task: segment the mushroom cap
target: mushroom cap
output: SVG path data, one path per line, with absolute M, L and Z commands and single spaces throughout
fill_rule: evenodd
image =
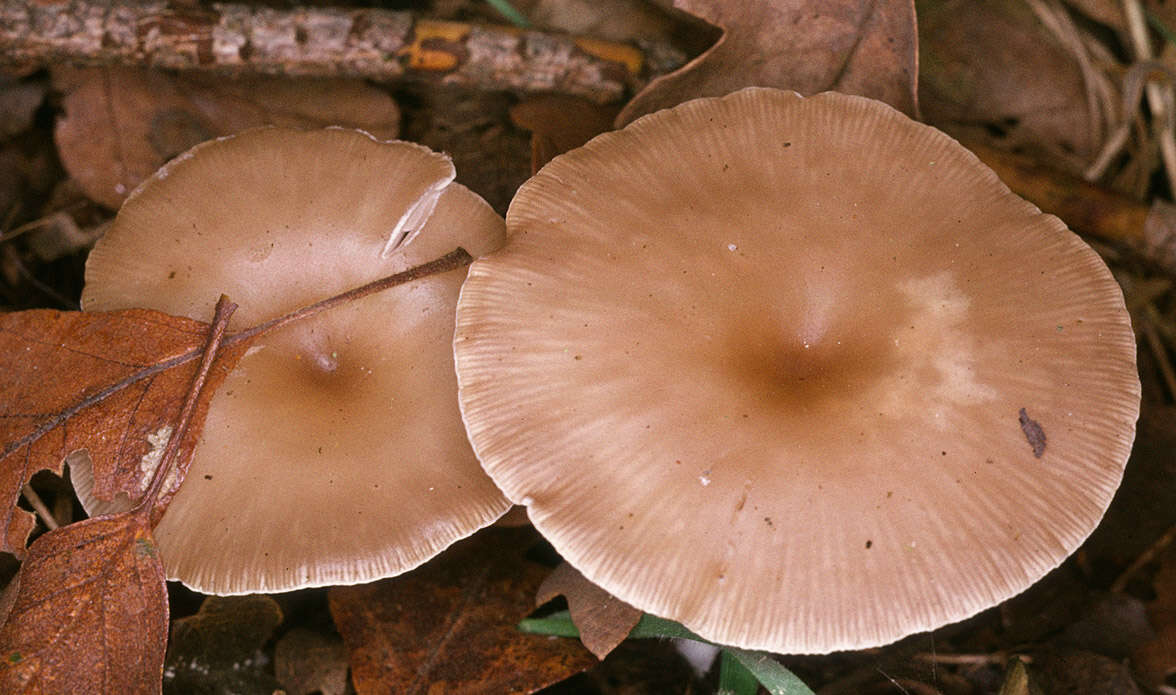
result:
M 454 309 L 465 268 L 384 291 L 260 336 L 215 394 L 186 479 L 155 531 L 168 576 L 204 593 L 234 594 L 364 582 L 404 572 L 501 516 L 510 505 L 481 470 L 467 442 L 457 406 L 451 347 Z M 223 292 L 239 304 L 229 329 L 244 328 L 447 253 L 460 245 L 476 256 L 502 244 L 503 220 L 479 197 L 456 183 L 449 158 L 407 142 L 379 142 L 363 132 L 335 129 L 306 132 L 270 128 L 205 143 L 177 158 L 134 192 L 88 259 L 82 303 L 88 311 L 140 306 L 208 321 L 215 298 Z M 105 508 L 83 489 L 78 492 L 90 513 Z
M 970 616 L 1021 591 L 1065 559 L 1097 525 L 1118 486 L 1134 435 L 1140 394 L 1133 335 L 1120 290 L 1100 258 L 1060 222 L 1009 192 L 993 173 L 955 141 L 875 100 L 829 93 L 813 96 L 754 88 L 652 114 L 554 160 L 521 188 L 507 213 L 508 243 L 472 266 L 458 304 L 455 346 L 461 408 L 474 449 L 488 473 L 562 555 L 589 579 L 635 607 L 675 620 L 718 643 L 789 653 L 821 653 L 879 645 Z

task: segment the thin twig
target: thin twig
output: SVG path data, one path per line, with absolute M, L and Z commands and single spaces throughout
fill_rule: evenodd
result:
M 1142 553 L 1118 576 L 1111 586 L 1112 593 L 1122 593 L 1133 575 L 1143 567 L 1151 562 L 1170 545 L 1176 540 L 1176 525 L 1173 525 L 1158 539 Z
M 470 264 L 474 260 L 464 248 L 460 247 L 444 256 L 394 275 L 386 277 L 302 308 L 227 337 L 224 343 L 226 347 L 239 342 L 329 309 L 396 286 L 439 273 L 447 272 Z
M 1000 651 L 986 654 L 931 654 L 923 652 L 913 655 L 916 659 L 934 664 L 955 665 L 986 665 L 990 664 L 1001 665 L 1007 662 L 1013 653 Z M 1032 658 L 1019 654 L 1015 654 L 1024 661 L 1030 662 Z
M 71 310 L 76 310 L 79 308 L 77 302 L 66 297 L 53 288 L 36 277 L 36 275 L 29 270 L 20 258 L 18 254 L 13 254 L 9 259 L 22 278 L 31 284 L 34 288 L 55 301 L 64 308 Z
M 44 525 L 51 531 L 59 528 L 59 525 L 49 509 L 30 484 L 26 483 L 21 490 L 24 497 L 33 508 Z
M 432 274 L 451 271 L 469 264 L 474 259 L 461 247 L 445 256 L 373 282 L 257 326 L 226 337 L 222 343 L 222 347 L 227 347 L 265 332 L 335 306 L 345 301 L 355 299 L 402 284 L 420 279 Z M 160 363 L 145 367 L 122 380 L 84 398 L 48 419 L 34 431 L 13 441 L 5 443 L 0 451 L 0 459 L 23 447 L 31 444 L 69 420 L 80 411 L 97 403 L 126 388 L 150 378 L 155 375 L 199 358 L 203 355 L 203 349 L 196 349 Z
M 880 667 L 876 667 L 875 670 L 884 677 L 892 684 L 897 688 L 905 695 L 911 695 L 909 691 L 901 684 L 891 676 L 882 671 Z
M 47 215 L 25 223 L 8 231 L 2 231 L 7 228 L 7 225 L 0 226 L 0 243 L 9 242 L 25 234 L 42 228 L 47 227 L 53 223 L 57 213 L 64 212 L 81 207 L 81 203 L 77 203 L 62 209 L 58 210 L 53 214 Z
M 230 317 L 238 307 L 222 294 L 216 306 L 207 344 L 203 350 L 201 362 L 190 385 L 186 399 L 177 418 L 176 423 L 146 492 L 134 510 L 135 514 L 145 513 L 150 515 L 164 483 L 170 472 L 181 444 L 186 435 L 209 372 L 222 346 Z

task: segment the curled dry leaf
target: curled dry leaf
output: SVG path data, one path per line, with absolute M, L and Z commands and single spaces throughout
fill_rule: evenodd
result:
M 960 138 L 1012 147 L 1031 147 L 1047 157 L 1055 167 L 1067 167 L 1067 157 L 1091 157 L 1101 140 L 1100 123 L 1093 121 L 1079 64 L 1052 36 L 1027 5 L 1017 0 L 978 3 L 961 0 L 922 0 L 918 3 L 921 46 L 921 80 L 919 94 L 923 112 L 929 122 Z
M 172 631 L 172 645 L 168 661 L 189 660 L 208 666 L 229 667 L 262 648 L 284 619 L 282 610 L 274 599 L 264 593 L 240 596 L 207 596 L 196 614 L 175 620 Z
M 516 0 L 515 5 L 535 25 L 573 34 L 621 42 L 640 40 L 650 42 L 673 43 L 676 23 L 658 3 L 639 0 Z
M 602 660 L 624 640 L 638 623 L 642 615 L 641 611 L 618 599 L 589 581 L 577 570 L 565 561 L 557 567 L 543 582 L 536 595 L 536 605 L 541 605 L 561 594 L 567 599 L 570 615 L 580 634 L 580 640 L 597 658 Z
M 381 139 L 395 138 L 399 130 L 399 110 L 389 94 L 360 80 L 322 79 L 225 78 L 200 75 L 177 76 L 157 71 L 117 68 L 61 69 L 54 71 L 54 85 L 66 94 L 63 104 L 66 116 L 57 124 L 56 137 L 63 163 L 71 176 L 77 179 L 91 199 L 115 209 L 132 190 L 170 158 L 205 140 L 264 125 L 310 128 L 337 125 L 362 129 Z
M 346 691 L 348 666 L 346 648 L 337 635 L 326 635 L 304 628 L 295 628 L 284 635 L 275 646 L 274 665 L 275 674 L 289 695 L 310 695 L 317 692 L 323 695 L 343 695 Z
M 617 127 L 623 126 L 638 117 L 697 97 L 720 96 L 750 85 L 790 89 L 805 95 L 831 90 L 865 96 L 884 101 L 911 116 L 916 117 L 917 41 L 913 0 L 675 0 L 672 6 L 720 27 L 724 33 L 715 45 L 679 70 L 654 80 L 619 113 Z
M 220 692 L 271 694 L 282 686 L 269 672 L 269 660 L 258 658 L 259 652 L 283 620 L 283 614 L 275 599 L 263 594 L 226 597 L 210 596 L 205 599 L 197 613 L 177 620 L 173 624 L 163 678 L 165 686 L 171 692 Z
M 152 519 L 165 477 L 174 465 L 181 440 L 190 429 L 202 393 L 207 393 L 208 376 L 221 345 L 228 319 L 236 307 L 222 295 L 197 369 L 193 374 L 174 422 L 176 433 L 169 438 L 142 501 L 132 511 L 88 520 L 46 533 L 33 544 L 0 609 L 5 621 L 0 630 L 0 691 L 14 693 L 100 692 L 105 693 L 152 693 L 160 691 L 168 612 L 164 572 L 151 532 Z
M 146 514 L 125 513 L 81 522 L 42 535 L 32 545 L 10 592 L 15 590 L 7 619 L 0 629 L 0 691 L 7 693 L 159 693 L 168 623 L 167 595 L 162 565 L 158 557 Z
M 330 589 L 331 613 L 349 651 L 355 688 L 358 694 L 393 693 L 400 695 L 500 693 L 529 693 L 583 671 L 597 661 L 572 640 L 554 640 L 516 630 L 516 623 L 532 610 L 532 599 L 549 568 L 526 559 L 526 550 L 540 538 L 531 528 L 490 528 L 454 545 L 444 554 L 411 573 L 371 584 Z
M 1132 676 L 1129 665 L 1122 661 L 1089 651 L 1060 649 L 1043 651 L 1034 655 L 1032 670 L 1035 684 L 1045 693 L 1103 693 L 1109 695 L 1143 695 Z
M 511 121 L 517 126 L 531 132 L 531 169 L 533 174 L 554 157 L 582 145 L 593 137 L 610 129 L 617 111 L 613 106 L 601 105 L 579 97 L 560 95 L 540 95 L 526 100 L 511 108 L 509 113 Z
M 40 310 L 0 315 L 0 443 L 0 549 L 21 556 L 34 523 L 32 515 L 16 507 L 22 486 L 40 469 L 61 473 L 64 458 L 81 451 L 89 462 L 96 496 L 108 501 L 121 494 L 133 501 L 143 495 L 175 424 L 205 343 L 209 324 L 152 311 L 136 310 L 88 313 Z M 248 341 L 241 341 L 219 354 L 180 450 L 173 478 L 157 501 L 156 512 L 161 511 L 174 493 L 191 457 L 210 397 L 243 353 Z

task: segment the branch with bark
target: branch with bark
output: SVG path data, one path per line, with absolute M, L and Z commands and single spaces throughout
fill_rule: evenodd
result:
M 414 78 L 474 88 L 556 92 L 581 96 L 602 103 L 620 100 L 657 74 L 675 69 L 686 57 L 664 45 L 644 51 L 630 45 L 587 38 L 512 28 L 430 20 L 409 12 L 362 8 L 315 7 L 280 9 L 221 3 L 198 7 L 160 0 L 0 0 L 0 64 L 30 67 L 65 62 L 86 65 L 136 65 L 169 69 L 283 76 L 357 77 L 387 82 Z M 650 65 L 649 54 L 659 56 L 657 65 Z

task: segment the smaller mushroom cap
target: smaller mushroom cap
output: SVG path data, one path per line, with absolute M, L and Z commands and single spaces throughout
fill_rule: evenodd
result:
M 364 582 L 406 571 L 502 515 L 510 506 L 479 467 L 465 437 L 456 402 L 451 346 L 454 309 L 464 268 L 378 293 L 260 336 L 214 396 L 187 478 L 155 531 L 168 575 L 202 592 L 222 594 L 281 591 L 310 586 Z M 229 329 L 244 328 L 440 256 L 461 245 L 476 256 L 502 244 L 504 223 L 481 198 L 456 183 L 449 158 L 412 143 L 378 141 L 359 131 L 261 129 L 197 146 L 162 169 L 130 197 L 88 260 L 83 305 L 87 311 L 140 306 L 207 320 L 217 296 L 224 292 L 240 305 Z M 104 508 L 81 490 L 88 511 Z
M 459 302 L 455 346 L 462 412 L 475 450 L 488 473 L 574 567 L 618 598 L 721 643 L 788 653 L 818 653 L 874 646 L 970 616 L 1025 589 L 1070 554 L 1097 525 L 1118 486 L 1133 439 L 1140 395 L 1133 335 L 1119 288 L 1098 256 L 1060 222 L 1017 197 L 959 143 L 877 101 L 829 93 L 811 97 L 765 89 L 751 89 L 658 112 L 555 159 L 522 187 L 509 208 L 507 245 L 473 264 Z

